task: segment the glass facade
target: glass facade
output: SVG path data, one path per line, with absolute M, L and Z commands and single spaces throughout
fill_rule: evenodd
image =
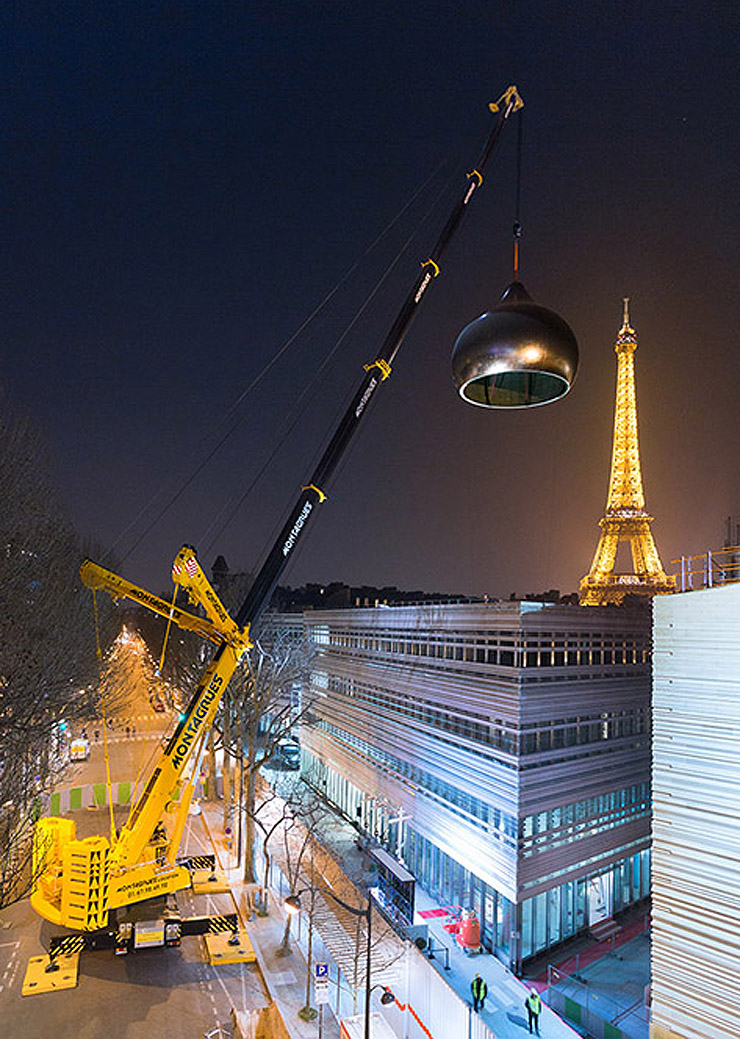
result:
M 551 849 L 569 844 L 585 836 L 594 835 L 620 826 L 634 819 L 650 817 L 650 784 L 646 781 L 627 788 L 599 795 L 526 817 L 521 824 L 520 835 L 520 853 L 525 859 L 541 849 Z
M 405 865 L 431 897 L 444 906 L 460 906 L 473 909 L 481 924 L 481 940 L 484 947 L 508 964 L 512 949 L 512 940 L 520 938 L 518 955 L 523 962 L 574 936 L 594 922 L 594 904 L 597 894 L 601 904 L 606 897 L 603 915 L 612 915 L 647 897 L 650 892 L 650 850 L 642 850 L 600 872 L 596 878 L 591 876 L 570 880 L 523 901 L 520 908 L 492 886 L 486 883 L 406 823 L 402 839 L 396 826 L 387 822 L 387 814 L 370 802 L 366 796 L 343 775 L 335 771 L 305 750 L 303 756 L 304 778 L 348 819 L 376 837 L 393 854 L 400 855 Z M 534 819 L 535 832 L 543 833 L 553 818 L 560 819 L 560 809 Z M 624 802 L 631 794 L 624 791 L 609 802 Z M 641 785 L 636 797 L 648 795 Z M 570 813 L 563 809 L 563 818 L 570 819 Z M 529 819 L 523 830 L 530 830 Z
M 558 604 L 510 602 L 328 611 L 304 615 L 306 634 L 314 648 L 310 686 L 312 724 L 302 735 L 304 777 L 354 824 L 400 858 L 437 904 L 471 907 L 480 921 L 482 944 L 514 968 L 646 896 L 649 892 L 650 778 L 650 619 L 643 612 L 592 610 Z
M 594 922 L 591 904 L 593 900 L 593 881 L 583 876 L 542 892 L 523 902 L 521 908 L 521 957 L 525 960 L 568 939 Z M 612 915 L 648 896 L 650 892 L 650 852 L 648 848 L 617 863 L 599 875 L 598 893 L 603 898 L 603 891 L 608 892 L 609 900 L 603 915 Z

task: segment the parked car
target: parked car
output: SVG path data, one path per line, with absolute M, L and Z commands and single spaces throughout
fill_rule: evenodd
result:
M 290 770 L 296 770 L 300 768 L 300 746 L 295 740 L 282 740 L 278 745 L 276 756 L 278 763 L 283 767 Z

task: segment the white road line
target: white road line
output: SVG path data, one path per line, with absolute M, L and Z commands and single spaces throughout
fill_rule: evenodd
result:
M 15 982 L 16 977 L 18 973 L 18 969 L 20 964 L 20 960 L 16 958 L 12 962 L 13 968 L 8 984 L 9 987 L 12 987 Z M 13 954 L 15 958 L 17 954 Z
M 229 992 L 221 978 L 220 978 L 216 972 L 215 976 L 215 980 L 219 983 L 226 997 L 229 1006 L 233 1005 L 233 1001 L 231 996 Z M 216 971 L 215 966 L 212 970 Z

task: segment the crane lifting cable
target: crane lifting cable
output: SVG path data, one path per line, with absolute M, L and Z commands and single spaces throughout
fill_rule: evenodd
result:
M 452 188 L 453 183 L 451 179 L 437 194 L 414 229 L 407 237 L 341 333 L 310 380 L 296 399 L 283 420 L 283 432 L 253 478 L 244 490 L 224 505 L 209 524 L 198 541 L 203 551 L 209 551 L 237 514 L 265 474 L 304 414 L 308 401 L 312 398 L 320 379 L 340 348 L 357 325 L 403 257 L 407 254 L 414 240 L 442 200 Z M 336 419 L 346 407 L 349 400 L 348 395 L 337 410 Z M 319 449 L 314 456 L 314 460 L 318 459 Z
M 106 773 L 106 788 L 110 819 L 111 842 L 115 840 L 116 834 L 113 806 L 112 789 L 110 771 L 110 763 L 105 705 L 105 695 L 103 677 L 103 658 L 100 637 L 99 615 L 97 601 L 97 589 L 92 588 L 93 610 L 99 682 L 100 698 L 100 706 L 103 736 L 105 769 Z
M 124 562 L 152 530 L 225 445 L 245 420 L 246 412 L 234 418 L 238 409 L 291 347 L 322 314 L 330 302 L 355 273 L 361 264 L 381 243 L 445 166 L 446 160 L 441 160 L 437 166 L 363 252 L 350 266 L 298 327 L 278 349 L 270 360 L 230 405 L 222 417 L 221 425 L 226 427 L 210 449 L 172 489 L 167 498 L 154 517 L 141 532 L 120 558 L 120 562 Z M 118 534 L 106 553 L 107 560 L 129 533 L 153 507 L 155 502 L 165 493 L 165 488 L 159 488 L 140 509 L 134 518 Z M 380 279 L 380 285 L 385 279 L 387 272 Z

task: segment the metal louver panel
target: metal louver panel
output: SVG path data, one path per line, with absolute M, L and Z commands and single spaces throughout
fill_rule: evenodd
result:
M 652 1016 L 651 1039 L 717 1039 L 737 1035 L 740 1016 L 740 723 L 740 584 L 655 599 L 654 603 L 653 911 Z

